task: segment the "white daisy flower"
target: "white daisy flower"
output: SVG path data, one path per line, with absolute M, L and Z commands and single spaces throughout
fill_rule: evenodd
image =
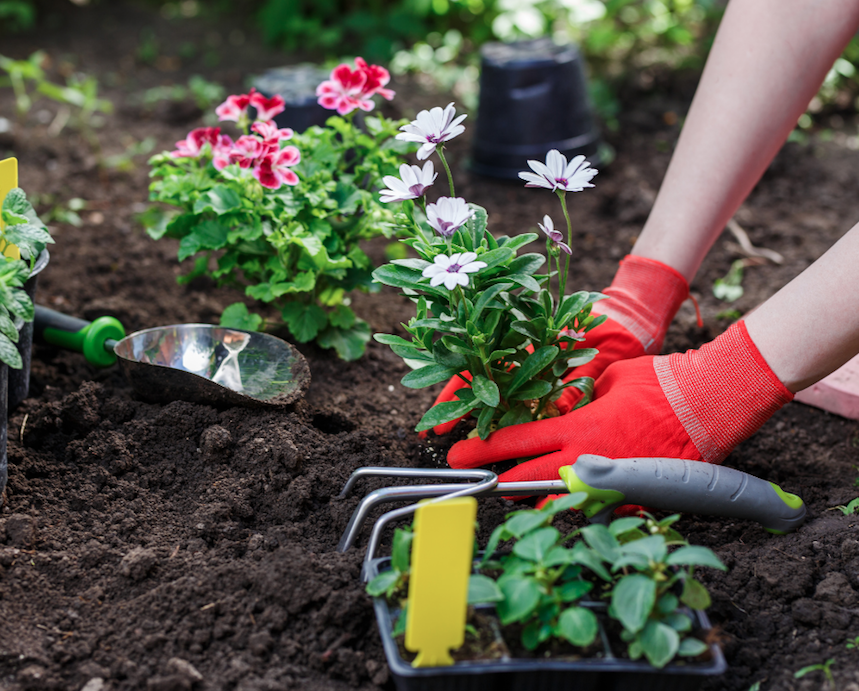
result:
M 436 203 L 428 204 L 426 208 L 427 220 L 431 227 L 444 237 L 449 237 L 472 217 L 474 212 L 468 206 L 466 201 L 462 198 L 440 197 Z
M 438 144 L 454 138 L 464 131 L 464 126 L 458 124 L 467 117 L 465 113 L 455 118 L 455 111 L 453 101 L 444 108 L 437 107 L 419 112 L 415 120 L 408 124 L 401 127 L 402 133 L 396 135 L 396 139 L 406 141 L 416 142 L 422 144 L 416 155 L 419 160 L 425 160 L 432 154 Z
M 488 265 L 484 261 L 476 261 L 477 254 L 473 252 L 465 252 L 463 253 L 455 253 L 449 256 L 443 255 L 437 255 L 434 259 L 434 263 L 424 269 L 422 275 L 430 279 L 430 285 L 434 287 L 443 284 L 448 290 L 452 290 L 458 285 L 467 286 L 469 281 L 468 274 L 476 272 Z
M 548 152 L 545 164 L 539 161 L 531 160 L 527 162 L 529 166 L 534 172 L 523 171 L 519 173 L 519 177 L 527 182 L 526 187 L 541 187 L 553 190 L 561 189 L 576 192 L 581 191 L 586 187 L 594 187 L 589 181 L 599 172 L 591 167 L 583 155 L 576 156 L 568 163 L 565 156 L 555 149 Z
M 393 176 L 384 176 L 383 181 L 389 187 L 380 192 L 380 202 L 385 203 L 421 198 L 437 177 L 432 161 L 427 161 L 422 168 L 416 165 L 402 164 L 399 168 L 400 178 Z

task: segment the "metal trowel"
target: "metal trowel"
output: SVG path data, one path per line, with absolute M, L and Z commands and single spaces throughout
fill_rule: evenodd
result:
M 139 396 L 144 399 L 159 402 L 179 399 L 206 404 L 237 405 L 248 407 L 279 407 L 290 404 L 302 397 L 310 383 L 310 371 L 305 359 L 292 345 L 272 335 L 204 324 L 180 324 L 146 329 L 126 335 L 123 325 L 114 317 L 102 317 L 89 322 L 37 305 L 35 309 L 34 338 L 39 341 L 83 353 L 89 363 L 99 367 L 107 367 L 118 361 L 123 372 Z

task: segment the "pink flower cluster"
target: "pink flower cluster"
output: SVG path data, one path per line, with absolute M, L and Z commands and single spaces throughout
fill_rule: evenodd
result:
M 299 181 L 298 176 L 289 168 L 300 162 L 300 151 L 294 146 L 281 147 L 281 142 L 290 139 L 294 132 L 288 128 L 279 129 L 270 119 L 284 110 L 284 101 L 279 95 L 268 99 L 252 89 L 249 94 L 231 96 L 215 110 L 221 120 L 246 121 L 248 105 L 253 105 L 257 110 L 257 119 L 250 127 L 249 133 L 241 136 L 235 142 L 228 135 L 220 134 L 220 127 L 205 127 L 192 130 L 185 139 L 176 143 L 176 150 L 170 153 L 173 158 L 196 157 L 201 155 L 206 144 L 210 145 L 213 165 L 219 171 L 232 164 L 236 164 L 243 169 L 252 169 L 253 176 L 266 188 L 278 190 L 283 184 L 296 185 Z
M 383 87 L 390 81 L 390 73 L 384 68 L 377 65 L 369 65 L 362 57 L 356 57 L 354 69 L 344 63 L 332 70 L 329 80 L 322 82 L 317 88 L 318 103 L 324 108 L 337 111 L 339 115 L 345 115 L 358 108 L 369 112 L 374 106 L 372 96 L 377 94 L 390 101 L 396 93 Z

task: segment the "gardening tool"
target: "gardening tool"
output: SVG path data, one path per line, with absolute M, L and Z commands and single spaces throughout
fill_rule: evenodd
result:
M 338 544 L 338 551 L 346 551 L 352 546 L 371 509 L 380 503 L 438 497 L 471 488 L 473 496 L 542 496 L 584 491 L 588 497 L 579 507 L 592 522 L 607 523 L 614 509 L 624 504 L 645 505 L 654 509 L 755 520 L 770 532 L 781 534 L 796 530 L 804 520 L 807 509 L 801 499 L 782 490 L 779 486 L 738 470 L 701 462 L 667 458 L 640 458 L 612 459 L 585 453 L 575 463 L 560 470 L 564 479 L 532 482 L 498 482 L 492 483 L 490 477 L 477 484 L 456 483 L 380 488 L 366 495 L 357 506 Z M 379 467 L 357 468 L 344 487 L 341 498 L 351 489 L 359 478 L 370 476 L 435 478 L 468 477 L 465 470 L 431 469 L 399 469 Z M 411 506 L 386 513 L 375 523 L 368 547 L 365 562 L 374 557 L 381 531 L 390 520 L 406 514 Z
M 409 609 L 404 642 L 406 649 L 417 653 L 413 667 L 434 667 L 454 664 L 449 650 L 459 648 L 464 641 L 469 576 L 474 546 L 474 529 L 477 507 L 474 497 L 463 496 L 438 502 L 421 502 L 415 513 L 408 595 Z
M 10 158 L 0 161 L 0 205 L 10 191 L 18 186 L 18 167 L 16 158 Z M 20 259 L 20 251 L 18 247 L 10 244 L 5 247 L 3 251 L 4 255 L 13 259 Z M 3 227 L 2 218 L 0 218 L 0 231 Z
M 82 353 L 91 364 L 105 368 L 118 360 L 122 371 L 142 398 L 157 401 L 178 399 L 207 404 L 239 405 L 249 407 L 278 407 L 292 403 L 302 396 L 310 381 L 309 368 L 303 356 L 287 342 L 268 334 L 202 324 L 180 324 L 146 329 L 127 335 L 121 323 L 113 317 L 102 317 L 89 322 L 36 305 L 33 332 L 38 340 Z

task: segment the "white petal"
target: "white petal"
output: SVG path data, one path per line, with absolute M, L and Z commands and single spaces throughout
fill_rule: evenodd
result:
M 458 259 L 458 255 L 454 255 L 450 257 L 442 254 L 434 256 L 434 263 L 439 266 L 446 270 L 446 269 L 455 262 L 453 260 L 456 256 Z
M 467 285 L 468 281 L 467 276 L 462 275 L 462 276 L 458 273 L 446 273 L 444 281 L 445 287 L 449 290 L 453 290 L 457 284 Z M 465 279 L 465 283 L 460 283 L 462 277 Z
M 441 272 L 431 278 L 430 285 L 434 287 L 444 283 L 449 290 L 452 288 L 447 287 L 448 277 L 454 275 L 446 272 Z
M 448 267 L 452 266 L 456 264 L 460 264 L 465 263 L 460 260 L 463 255 L 463 253 L 453 253 L 448 259 Z
M 546 166 L 549 170 L 551 179 L 555 179 L 563 176 L 566 165 L 566 159 L 558 150 L 554 149 L 548 152 L 546 160 Z
M 577 155 L 567 164 L 565 168 L 563 177 L 568 178 L 572 178 L 581 166 L 582 162 L 585 162 L 585 166 L 587 164 L 583 155 Z
M 477 255 L 475 252 L 468 251 L 468 252 L 461 253 L 458 263 L 462 266 L 468 264 L 472 262 L 476 259 Z
M 421 275 L 424 277 L 430 278 L 446 273 L 446 268 L 435 264 L 425 267 Z
M 461 265 L 460 272 L 470 273 L 474 273 L 487 266 L 487 262 L 478 261 L 474 261 L 467 264 Z
M 417 155 L 418 160 L 424 160 L 428 158 L 436 149 L 436 144 L 428 142 L 426 143 L 418 150 Z
M 519 177 L 527 182 L 529 186 L 534 186 L 543 187 L 549 189 L 555 189 L 555 185 L 544 177 L 527 172 L 520 172 Z

